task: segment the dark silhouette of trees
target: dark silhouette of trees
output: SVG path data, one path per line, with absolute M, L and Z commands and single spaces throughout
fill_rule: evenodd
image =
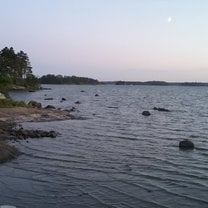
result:
M 27 87 L 33 87 L 38 84 L 38 80 L 32 73 L 32 69 L 28 55 L 24 52 L 22 51 L 15 53 L 14 49 L 11 46 L 10 48 L 6 47 L 0 51 L 0 85 L 7 84 L 12 84 L 19 85 Z
M 45 75 L 40 78 L 41 85 L 42 84 L 78 84 L 76 85 L 85 84 L 98 84 L 100 83 L 96 80 L 91 78 L 82 77 L 72 76 L 64 76 L 60 75 L 48 74 L 49 75 Z
M 5 75 L 10 77 L 13 83 L 17 83 L 18 81 L 26 78 L 32 74 L 32 68 L 29 59 L 28 55 L 22 51 L 15 53 L 14 49 L 11 47 L 12 48 L 4 47 L 0 52 L 0 75 Z

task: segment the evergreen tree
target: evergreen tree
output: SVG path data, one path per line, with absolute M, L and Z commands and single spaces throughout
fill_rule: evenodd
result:
M 0 81 L 3 80 L 10 80 L 7 82 L 11 84 L 22 85 L 26 86 L 30 85 L 30 80 L 33 87 L 35 82 L 37 84 L 37 79 L 32 73 L 32 69 L 28 55 L 25 52 L 21 51 L 17 53 L 16 54 L 14 50 L 11 46 L 10 48 L 6 47 L 0 51 Z M 2 84 L 6 82 L 5 81 L 0 83 L 0 85 L 4 85 Z

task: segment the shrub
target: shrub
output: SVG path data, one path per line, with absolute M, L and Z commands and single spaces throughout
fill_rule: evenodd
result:
M 5 108 L 18 107 L 27 107 L 27 104 L 23 101 L 15 101 L 11 99 L 4 99 L 0 100 L 0 108 L 4 108 L 5 106 Z

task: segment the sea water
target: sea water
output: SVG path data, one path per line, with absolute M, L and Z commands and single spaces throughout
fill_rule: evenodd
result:
M 51 90 L 43 90 L 35 92 L 14 92 L 10 95 L 16 99 L 25 101 L 34 100 L 41 102 L 45 106 L 49 104 L 63 108 L 70 109 L 74 106 L 76 110 L 73 114 L 80 119 L 37 123 L 24 123 L 23 127 L 31 129 L 56 130 L 62 134 L 56 138 L 30 139 L 14 144 L 24 153 L 16 159 L 0 165 L 0 205 L 8 204 L 21 208 L 57 208 L 61 207 L 84 208 L 150 208 L 173 208 L 180 207 L 187 208 L 208 208 L 208 168 L 207 164 L 208 154 L 208 87 L 156 86 L 126 86 L 106 85 L 88 86 L 80 85 L 76 86 L 70 85 L 50 85 Z M 179 140 L 188 139 L 194 142 L 196 148 L 191 151 L 182 151 L 178 149 Z M 153 111 L 153 107 L 166 107 L 170 112 Z M 149 110 L 152 116 L 146 117 L 141 114 L 145 110 Z M 54 100 L 44 100 L 49 97 Z M 64 97 L 66 101 L 60 101 Z M 79 105 L 74 102 L 80 101 Z

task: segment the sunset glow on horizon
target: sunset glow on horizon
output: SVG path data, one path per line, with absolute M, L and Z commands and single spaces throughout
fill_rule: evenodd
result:
M 208 15 L 207 11 L 208 5 L 208 1 L 204 0 L 194 1 L 196 0 L 169 0 L 165 1 L 159 0 L 107 0 L 103 1 L 91 0 L 38 0 L 34 1 L 30 0 L 9 0 L 5 1 L 1 1 L 0 16 L 1 29 L 0 38 L 0 47 L 14 47 L 15 51 L 23 50 L 29 54 L 34 74 L 39 75 L 51 73 L 56 74 L 85 76 L 95 78 L 101 81 L 121 80 L 140 81 L 153 80 L 176 81 L 208 81 L 208 30 L 207 25 Z

